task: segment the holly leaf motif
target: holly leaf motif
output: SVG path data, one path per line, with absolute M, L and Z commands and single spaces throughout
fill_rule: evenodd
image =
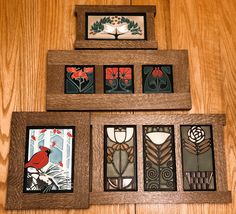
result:
M 121 23 L 127 23 L 128 25 L 128 30 L 130 30 L 133 36 L 134 35 L 139 34 L 141 35 L 142 33 L 142 31 L 140 27 L 139 28 L 137 21 L 135 24 L 135 22 L 130 20 L 130 19 L 123 17 L 121 19 Z
M 95 34 L 100 32 L 104 30 L 104 24 L 108 23 L 112 23 L 112 21 L 110 17 L 102 17 L 104 18 L 100 19 L 100 21 L 98 21 L 94 22 L 94 23 L 91 27 L 90 31 L 92 31 L 89 33 L 93 33 Z

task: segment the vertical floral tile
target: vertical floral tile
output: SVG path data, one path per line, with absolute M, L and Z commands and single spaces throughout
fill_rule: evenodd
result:
M 105 144 L 104 151 L 105 155 L 104 166 L 104 187 L 105 191 L 133 191 L 137 190 L 137 185 L 136 152 L 136 126 L 104 126 L 105 140 Z
M 173 91 L 173 82 L 172 65 L 143 65 L 142 68 L 142 75 L 143 81 L 142 79 L 143 89 L 143 93 L 172 93 Z
M 88 94 L 95 93 L 95 66 L 83 65 L 66 65 L 65 68 L 65 93 L 68 94 Z
M 143 144 L 144 160 L 144 191 L 176 191 L 176 170 L 174 142 L 174 126 L 153 125 L 151 126 L 143 126 L 143 140 L 144 146 Z
M 125 15 L 117 14 L 105 14 L 101 15 L 97 14 L 88 14 L 86 17 L 86 31 L 87 39 L 105 39 L 116 40 L 127 39 L 131 40 L 140 39 L 144 40 L 146 37 L 145 15 L 144 14 L 136 15 L 132 14 L 134 15 L 123 14 Z
M 214 159 L 213 147 L 212 132 L 212 127 L 209 125 L 182 125 L 181 128 L 182 157 L 183 167 L 184 190 L 197 191 L 208 190 L 215 190 L 215 182 Z
M 104 93 L 129 93 L 133 93 L 134 89 L 133 76 L 133 66 L 104 66 L 104 78 L 105 76 L 104 85 Z
M 52 192 L 73 192 L 73 160 L 74 138 L 73 140 L 74 132 L 74 127 L 27 127 L 27 139 L 24 170 L 24 192 L 39 192 L 43 193 Z

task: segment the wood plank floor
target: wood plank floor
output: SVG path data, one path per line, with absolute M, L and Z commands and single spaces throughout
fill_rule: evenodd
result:
M 141 213 L 156 214 L 175 214 L 179 213 L 184 214 L 204 213 L 209 214 L 236 214 L 236 199 L 235 195 L 236 187 L 236 145 L 235 141 L 236 137 L 236 60 L 236 0 L 230 0 L 112 0 L 9 0 L 0 0 L 0 127 L 0 213 L 52 213 L 77 213 L 93 213 L 110 214 L 114 213 L 127 214 Z M 157 5 L 156 28 L 156 34 L 160 49 L 189 49 L 191 91 L 193 107 L 190 113 L 225 113 L 227 117 L 227 124 L 225 128 L 225 142 L 228 183 L 229 188 L 232 192 L 233 204 L 206 204 L 176 205 L 172 204 L 140 205 L 132 205 L 92 206 L 87 210 L 53 210 L 6 212 L 4 208 L 6 198 L 9 140 L 10 122 L 12 111 L 45 111 L 46 79 L 46 54 L 49 49 L 72 50 L 75 39 L 75 19 L 73 12 L 74 4 L 116 4 L 139 5 L 146 4 Z

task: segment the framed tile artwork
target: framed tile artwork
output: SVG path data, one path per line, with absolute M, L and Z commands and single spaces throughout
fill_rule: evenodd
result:
M 143 66 L 142 67 L 142 77 L 143 93 L 173 93 L 173 80 L 172 65 L 145 65 Z
M 48 51 L 47 84 L 47 110 L 142 110 L 179 109 L 191 109 L 191 101 L 187 51 L 183 50 L 179 51 L 171 50 L 165 51 L 143 50 L 136 51 L 134 50 L 125 51 L 119 50 L 92 50 L 85 50 L 81 51 Z
M 104 69 L 103 67 L 104 73 L 104 93 L 113 94 L 119 94 L 133 93 L 134 91 L 134 85 L 133 81 L 134 79 L 133 70 L 133 66 L 127 65 L 126 67 L 125 65 L 119 66 L 121 65 L 115 66 L 114 65 L 110 66 L 104 65 Z
M 21 112 L 12 115 L 8 185 L 6 205 L 6 209 L 87 208 L 93 204 L 156 203 L 229 203 L 233 200 L 231 194 L 228 190 L 223 138 L 223 127 L 225 123 L 225 115 L 183 114 L 179 115 L 145 114 L 141 113 L 133 114 L 108 114 L 68 112 L 47 112 L 43 113 Z
M 141 40 L 145 40 L 146 38 L 146 14 L 134 14 L 128 15 L 130 14 L 114 13 L 108 14 L 90 13 L 86 13 L 86 39 L 100 39 L 107 40 L 105 39 L 114 40 L 137 40 L 137 39 Z
M 73 159 L 74 161 L 73 152 L 75 127 L 41 127 L 37 126 L 35 127 L 27 127 L 27 141 L 26 148 L 24 180 L 24 185 L 23 192 L 27 193 L 31 192 L 33 193 L 38 192 L 42 193 L 51 192 L 73 192 Z
M 88 113 L 48 112 L 41 113 L 31 112 L 21 112 L 12 114 L 11 134 L 10 161 L 8 177 L 8 185 L 6 207 L 8 209 L 34 209 L 67 208 L 87 208 L 89 205 L 89 168 L 90 122 Z
M 225 124 L 225 115 L 184 114 L 178 115 L 145 114 L 141 113 L 126 115 L 128 114 L 91 114 L 92 136 L 92 169 L 91 176 L 92 184 L 90 195 L 90 204 L 156 203 L 228 203 L 232 200 L 230 191 L 228 191 L 227 182 L 223 140 L 223 127 Z
M 161 125 L 155 126 L 143 126 L 143 146 L 144 158 L 143 162 L 144 168 L 144 191 L 176 191 L 176 180 L 175 157 L 174 134 L 174 126 L 165 126 Z
M 155 30 L 153 26 L 155 25 L 154 20 L 156 10 L 155 6 L 132 6 L 118 5 L 114 6 L 108 5 L 95 5 L 97 6 L 89 5 L 77 5 L 75 10 L 77 17 L 77 22 L 76 29 L 77 27 L 75 47 L 77 49 L 157 49 L 157 43 L 155 40 Z
M 105 147 L 104 152 L 104 191 L 137 191 L 137 183 L 136 160 L 137 153 L 136 138 L 136 130 L 134 126 L 105 126 L 104 129 L 105 137 L 104 141 Z
M 90 94 L 95 93 L 95 67 L 92 65 L 66 65 L 65 68 L 65 94 Z
M 215 184 L 214 153 L 213 148 L 214 148 L 213 144 L 212 133 L 212 126 L 208 125 L 203 125 L 199 126 L 191 125 L 193 126 L 186 125 L 188 126 L 181 126 L 181 136 L 182 150 L 183 164 L 184 186 L 184 190 L 199 191 L 207 190 L 208 191 L 214 191 L 216 188 Z

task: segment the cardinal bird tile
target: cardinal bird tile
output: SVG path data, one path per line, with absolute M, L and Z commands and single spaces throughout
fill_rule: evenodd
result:
M 25 160 L 24 169 L 25 167 L 24 176 L 24 192 L 40 192 L 44 193 L 53 192 L 73 192 L 73 160 L 74 138 L 74 127 L 27 127 L 27 138 Z

